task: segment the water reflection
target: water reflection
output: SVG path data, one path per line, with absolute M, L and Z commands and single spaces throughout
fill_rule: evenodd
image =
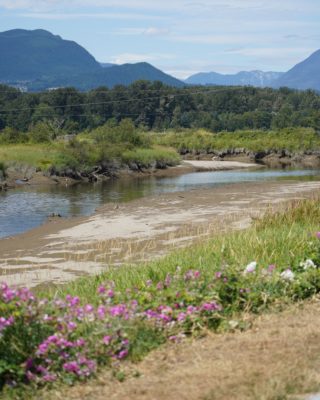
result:
M 208 188 L 233 183 L 279 179 L 295 179 L 302 180 L 319 179 L 320 171 L 310 170 L 258 170 L 256 171 L 228 171 L 193 173 L 171 178 L 161 178 L 149 177 L 145 179 L 130 179 L 109 181 L 102 184 L 81 184 L 68 187 L 54 185 L 45 187 L 31 188 L 24 186 L 18 189 L 0 193 L 0 237 L 10 236 L 26 231 L 43 223 L 51 213 L 56 213 L 65 217 L 85 215 L 91 215 L 96 208 L 107 202 L 124 202 L 154 194 L 189 190 L 197 188 Z

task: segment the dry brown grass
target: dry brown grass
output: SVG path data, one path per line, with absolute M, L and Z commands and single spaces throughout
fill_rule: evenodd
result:
M 116 265 L 126 263 L 132 263 L 149 261 L 169 253 L 178 248 L 183 248 L 191 244 L 204 243 L 215 235 L 220 234 L 229 230 L 242 228 L 236 224 L 242 221 L 243 217 L 242 213 L 236 213 L 219 219 L 211 218 L 207 223 L 188 223 L 181 225 L 171 226 L 172 230 L 168 232 L 160 233 L 163 227 L 159 225 L 159 234 L 152 238 L 133 238 L 135 239 L 118 238 L 73 246 L 69 246 L 64 249 L 64 259 L 79 262 L 86 262 L 90 261 L 97 262 L 102 262 L 108 265 Z
M 110 372 L 101 373 L 96 380 L 70 389 L 53 391 L 48 398 L 60 400 L 69 399 L 100 400 L 104 399 L 121 400 L 249 400 L 280 400 L 301 398 L 300 394 L 320 390 L 320 301 L 315 299 L 311 302 L 293 306 L 285 311 L 262 316 L 253 321 L 253 328 L 245 332 L 228 333 L 223 335 L 211 334 L 201 339 L 189 341 L 176 345 L 167 345 L 149 355 L 144 361 L 137 365 L 126 365 L 126 380 L 121 383 L 111 376 Z

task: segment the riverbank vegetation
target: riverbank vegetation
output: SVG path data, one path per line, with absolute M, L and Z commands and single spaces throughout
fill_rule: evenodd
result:
M 320 136 L 311 128 L 284 128 L 286 129 L 265 131 L 257 130 L 249 130 L 230 132 L 222 132 L 214 134 L 204 130 L 195 130 L 171 131 L 161 134 L 153 134 L 154 142 L 165 146 L 169 146 L 175 148 L 180 153 L 204 152 L 211 153 L 215 151 L 235 149 L 243 149 L 253 152 L 286 150 L 292 152 L 300 152 L 320 150 Z
M 175 150 L 152 143 L 150 139 L 143 131 L 135 129 L 131 120 L 126 119 L 117 124 L 113 120 L 99 128 L 79 134 L 66 140 L 53 140 L 45 129 L 37 135 L 38 140 L 33 140 L 34 136 L 30 134 L 23 143 L 16 143 L 12 140 L 4 140 L 0 146 L 0 161 L 7 167 L 18 165 L 27 165 L 50 174 L 61 175 L 70 174 L 77 177 L 77 173 L 89 173 L 93 171 L 109 172 L 126 167 L 138 171 L 144 168 L 163 168 L 180 163 L 180 158 Z M 4 131 L 12 130 L 9 128 Z
M 95 171 L 99 173 L 115 174 L 122 168 L 128 168 L 135 171 L 140 171 L 150 168 L 163 168 L 176 165 L 180 162 L 181 155 L 203 153 L 211 156 L 223 152 L 233 151 L 247 154 L 251 152 L 253 160 L 256 154 L 272 152 L 297 154 L 320 151 L 320 137 L 313 128 L 287 128 L 279 130 L 264 131 L 260 130 L 227 132 L 214 133 L 200 129 L 190 129 L 170 130 L 166 132 L 149 132 L 136 128 L 131 120 L 125 119 L 118 124 L 113 120 L 98 128 L 83 132 L 66 140 L 52 140 L 48 137 L 44 142 L 34 142 L 30 137 L 26 143 L 4 143 L 0 145 L 0 159 L 3 171 L 7 167 L 18 165 L 29 166 L 48 174 L 75 177 Z
M 177 251 L 163 259 L 137 266 L 114 268 L 99 276 L 82 278 L 63 287 L 59 287 L 36 295 L 25 289 L 12 289 L 3 284 L 0 289 L 1 316 L 0 321 L 0 385 L 6 395 L 26 398 L 27 386 L 33 390 L 63 382 L 70 384 L 88 379 L 96 374 L 103 365 L 114 370 L 119 379 L 123 379 L 121 365 L 123 360 L 139 361 L 143 356 L 166 341 L 178 342 L 186 337 L 202 335 L 209 329 L 222 333 L 231 330 L 248 328 L 244 314 L 259 314 L 271 308 L 280 310 L 288 304 L 304 300 L 317 294 L 320 289 L 320 235 L 318 223 L 320 216 L 319 200 L 315 199 L 293 203 L 284 211 L 274 215 L 268 214 L 246 231 L 228 233 L 211 239 L 204 243 Z

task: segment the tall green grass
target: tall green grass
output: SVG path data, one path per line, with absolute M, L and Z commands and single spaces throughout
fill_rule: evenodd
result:
M 173 166 L 179 164 L 180 158 L 176 151 L 172 149 L 159 146 L 155 146 L 149 149 L 139 148 L 132 150 L 125 151 L 122 155 L 122 159 L 124 163 L 129 163 L 136 162 L 147 168 L 156 165 L 156 166 L 165 165 Z
M 99 284 L 107 280 L 113 280 L 119 290 L 124 292 L 127 288 L 139 287 L 148 280 L 161 281 L 169 274 L 173 274 L 178 266 L 184 271 L 191 269 L 200 270 L 204 275 L 211 277 L 218 271 L 225 268 L 240 271 L 249 263 L 256 260 L 261 267 L 266 267 L 271 264 L 275 264 L 280 269 L 296 266 L 302 261 L 312 256 L 309 244 L 317 240 L 314 233 L 320 230 L 320 204 L 318 199 L 313 199 L 291 204 L 286 211 L 266 215 L 247 230 L 234 232 L 213 237 L 202 244 L 190 246 L 184 249 L 180 249 L 162 259 L 138 265 L 131 265 L 109 269 L 106 273 L 98 276 L 81 278 L 65 286 L 56 289 L 59 295 L 70 293 L 78 295 L 90 302 L 98 300 L 96 290 Z
M 0 162 L 4 163 L 8 166 L 16 163 L 20 164 L 24 164 L 28 165 L 45 170 L 49 167 L 58 163 L 59 158 L 61 158 L 63 152 L 61 146 L 50 144 L 7 144 L 5 145 L 0 145 Z
M 244 148 L 251 151 L 274 150 L 286 149 L 292 151 L 299 151 L 320 149 L 320 137 L 312 128 L 288 128 L 277 131 L 263 131 L 259 130 L 213 133 L 203 130 L 193 130 L 178 132 L 173 131 L 163 134 L 153 134 L 152 137 L 155 143 L 173 147 L 179 151 L 184 150 L 205 151 L 240 148 Z

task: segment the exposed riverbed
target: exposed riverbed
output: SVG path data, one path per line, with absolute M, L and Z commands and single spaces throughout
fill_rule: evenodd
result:
M 188 173 L 180 176 L 165 178 L 151 177 L 113 180 L 98 184 L 81 184 L 69 186 L 57 185 L 34 186 L 22 185 L 18 188 L 7 192 L 0 192 L 0 238 L 8 237 L 25 232 L 44 223 L 51 214 L 58 215 L 65 218 L 69 217 L 88 216 L 92 215 L 96 209 L 107 203 L 122 203 L 148 196 L 179 191 L 186 191 L 197 188 L 211 188 L 233 183 L 255 182 L 289 178 L 294 179 L 320 179 L 320 170 L 277 170 L 263 169 L 261 170 L 219 171 L 212 172 Z
M 95 274 L 106 270 L 109 266 L 153 259 L 192 242 L 203 241 L 206 237 L 232 229 L 242 229 L 249 226 L 254 219 L 270 207 L 277 209 L 285 204 L 287 200 L 308 198 L 320 192 L 320 180 L 318 171 L 260 170 L 262 171 L 234 171 L 193 173 L 171 178 L 139 180 L 120 180 L 95 186 L 89 185 L 64 188 L 60 186 L 32 188 L 26 188 L 10 191 L 1 196 L 0 205 L 2 222 L 9 217 L 15 226 L 26 229 L 32 227 L 30 221 L 39 226 L 30 231 L 0 240 L 0 280 L 13 284 L 32 287 L 50 283 L 64 283 L 82 275 Z M 52 218 L 40 225 L 52 211 L 67 216 L 76 216 L 73 218 Z M 5 205 L 9 213 L 4 212 Z

